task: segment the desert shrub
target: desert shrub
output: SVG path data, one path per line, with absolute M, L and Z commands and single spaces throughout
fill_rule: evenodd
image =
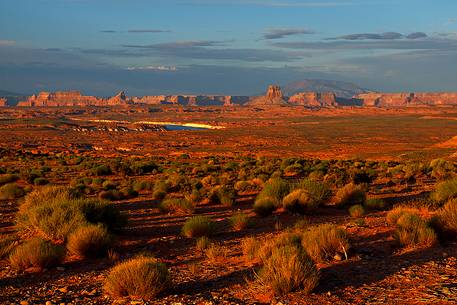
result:
M 384 200 L 377 198 L 368 198 L 363 206 L 369 210 L 385 210 L 387 207 L 387 205 Z
M 288 183 L 284 180 L 280 178 L 273 178 L 275 179 L 270 179 L 264 186 L 264 187 L 260 193 L 258 194 L 257 199 L 268 198 L 272 199 L 274 203 L 275 207 L 279 207 L 283 198 L 287 195 L 290 189 L 290 187 Z
M 392 225 L 396 225 L 399 218 L 405 213 L 410 214 L 420 215 L 420 213 L 419 209 L 411 207 L 405 206 L 407 207 L 401 206 L 397 206 L 387 213 L 386 218 L 387 222 Z
M 182 228 L 182 234 L 187 237 L 194 237 L 209 236 L 213 234 L 215 229 L 214 224 L 210 218 L 206 216 L 195 216 L 188 219 L 184 224 Z
M 339 207 L 345 207 L 349 205 L 361 204 L 363 205 L 366 199 L 366 195 L 365 191 L 361 185 L 356 185 L 352 183 L 350 183 L 339 189 L 336 194 L 336 205 Z
M 299 289 L 305 293 L 309 293 L 317 286 L 319 279 L 319 273 L 313 261 L 301 246 L 289 245 L 273 248 L 271 255 L 266 260 L 258 275 L 259 281 L 264 285 L 271 288 L 276 295 L 283 295 Z
M 452 199 L 447 202 L 437 213 L 435 222 L 438 226 L 437 228 L 440 233 L 443 232 L 448 233 L 457 234 L 457 199 Z
M 250 225 L 250 219 L 248 215 L 240 212 L 241 213 L 237 213 L 229 218 L 229 221 L 231 225 L 234 230 L 238 231 L 242 230 L 246 228 Z
M 67 247 L 68 251 L 72 254 L 77 256 L 81 258 L 92 258 L 105 256 L 107 252 L 112 243 L 112 239 L 106 228 L 101 225 L 97 225 L 89 224 L 80 227 L 70 234 L 68 238 Z
M 110 180 L 105 180 L 102 184 L 103 189 L 108 191 L 109 190 L 113 190 L 117 189 L 118 185 L 118 183 L 114 181 Z
M 119 191 L 121 199 L 129 199 L 134 198 L 138 196 L 138 192 L 133 189 L 132 187 L 127 186 L 122 188 Z
M 361 217 L 365 214 L 365 210 L 363 206 L 359 204 L 358 205 L 354 205 L 350 207 L 348 211 L 351 217 L 353 217 L 357 218 Z
M 213 262 L 218 261 L 227 257 L 228 253 L 228 249 L 225 247 L 219 244 L 215 243 L 211 243 L 205 250 L 205 254 L 208 259 L 208 260 Z
M 208 237 L 204 236 L 197 238 L 196 242 L 196 246 L 195 246 L 197 250 L 202 252 L 206 249 L 211 245 L 211 241 Z
M 160 199 L 158 200 L 165 198 L 165 197 L 167 194 L 168 190 L 168 186 L 166 182 L 164 181 L 159 181 L 154 184 L 153 193 L 153 198 L 156 199 Z
M 428 225 L 426 221 L 416 214 L 407 213 L 403 213 L 397 220 L 397 228 L 394 236 L 399 243 L 401 245 L 405 247 L 414 247 L 418 246 L 429 247 L 433 245 L 437 242 L 437 236 L 434 230 Z
M 194 188 L 190 194 L 186 195 L 186 199 L 192 203 L 193 205 L 197 205 L 202 199 L 202 195 L 199 189 Z
M 251 188 L 251 184 L 247 181 L 242 180 L 244 181 L 237 181 L 234 186 L 234 188 L 238 193 L 242 193 L 250 190 Z
M 5 258 L 8 257 L 13 250 L 19 243 L 19 239 L 17 236 L 13 235 L 9 235 L 7 236 L 1 236 L 0 239 L 0 260 Z
M 51 240 L 66 240 L 67 236 L 79 227 L 89 222 L 95 224 L 99 223 L 103 224 L 110 230 L 116 230 L 121 228 L 126 223 L 126 219 L 115 206 L 108 202 L 89 199 L 73 199 L 68 189 L 50 187 L 43 190 L 34 191 L 27 196 L 17 215 L 17 221 L 18 227 L 22 230 L 34 233 Z M 53 198 L 50 198 L 51 195 L 57 195 Z
M 20 177 L 15 174 L 3 174 L 5 175 L 0 175 L 0 186 L 17 181 L 19 178 Z
M 232 206 L 234 203 L 234 194 L 227 187 L 221 186 L 215 186 L 209 193 L 209 200 L 213 203 L 217 204 L 221 204 L 225 206 Z
M 109 166 L 102 164 L 103 165 L 99 165 L 91 169 L 91 173 L 94 175 L 98 176 L 102 176 L 111 175 L 112 173 L 111 169 Z
M 35 178 L 33 182 L 34 185 L 41 186 L 48 184 L 49 184 L 49 180 L 45 178 L 41 177 L 37 177 L 39 178 Z
M 0 200 L 7 200 L 5 199 L 12 200 L 21 197 L 25 194 L 24 189 L 15 183 L 9 183 L 0 187 Z
M 35 238 L 25 242 L 14 249 L 9 257 L 9 261 L 12 267 L 20 271 L 32 267 L 43 269 L 55 266 L 61 263 L 64 257 L 64 251 L 63 247 L 54 244 L 48 241 L 43 240 L 39 238 Z
M 262 245 L 260 241 L 260 240 L 254 237 L 246 237 L 248 238 L 244 238 L 241 242 L 242 252 L 245 257 L 249 260 L 253 260 L 257 258 L 258 257 L 258 253 Z
M 274 249 L 280 247 L 285 246 L 289 246 L 289 245 L 297 247 L 301 246 L 301 240 L 302 236 L 298 233 L 290 232 L 286 231 L 278 235 L 272 239 L 266 240 L 263 242 L 260 248 L 257 253 L 260 261 L 265 262 L 271 255 Z
M 193 213 L 195 208 L 193 204 L 188 200 L 184 198 L 167 198 L 169 199 L 164 199 L 159 205 L 159 209 L 164 213 L 190 214 L 192 214 Z
M 325 201 L 329 199 L 332 194 L 331 190 L 330 189 L 327 184 L 319 182 L 309 179 L 302 179 L 297 187 L 305 190 L 308 191 L 308 192 L 313 200 L 315 202 L 319 205 L 321 205 L 325 203 Z
M 122 195 L 118 190 L 112 189 L 111 190 L 103 191 L 100 192 L 98 196 L 100 199 L 105 200 L 113 201 L 120 200 L 122 199 Z
M 276 204 L 274 199 L 270 197 L 262 197 L 256 199 L 254 204 L 253 207 L 254 212 L 259 216 L 264 217 L 271 215 L 276 208 Z
M 153 299 L 158 295 L 168 289 L 171 285 L 171 278 L 168 269 L 164 264 L 159 262 L 154 258 L 142 256 L 128 260 L 117 265 L 112 268 L 104 283 L 104 288 L 107 293 L 114 297 L 130 297 L 141 298 L 145 300 L 149 300 Z
M 150 173 L 157 169 L 158 167 L 156 163 L 151 161 L 149 162 L 136 161 L 131 164 L 130 167 L 131 172 L 135 175 L 142 175 Z
M 153 187 L 152 183 L 149 181 L 143 180 L 141 181 L 134 181 L 132 185 L 133 190 L 137 192 L 143 191 L 146 190 L 151 190 Z
M 342 254 L 346 257 L 350 246 L 346 231 L 333 224 L 323 224 L 319 225 L 313 226 L 302 234 L 302 244 L 307 253 L 317 262 L 325 262 L 331 260 L 337 254 Z
M 318 207 L 318 202 L 313 199 L 307 190 L 301 189 L 296 189 L 283 198 L 282 203 L 283 207 L 287 210 L 293 213 L 306 214 L 311 212 Z
M 452 179 L 444 181 L 437 184 L 434 191 L 431 193 L 431 197 L 434 201 L 442 203 L 445 202 L 450 199 L 457 197 L 457 178 Z

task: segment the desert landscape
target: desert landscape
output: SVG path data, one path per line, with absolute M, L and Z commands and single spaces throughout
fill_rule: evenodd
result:
M 352 305 L 457 304 L 457 72 L 457 1 L 377 0 L 351 1 L 319 0 L 16 0 L 0 2 L 0 304 L 11 305 L 160 305 L 322 305 Z

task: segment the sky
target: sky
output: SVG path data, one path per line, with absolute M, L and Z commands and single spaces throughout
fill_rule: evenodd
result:
M 123 89 L 130 95 L 181 94 L 215 94 L 250 95 L 262 93 L 268 84 L 284 84 L 305 79 L 323 79 L 349 81 L 367 89 L 381 91 L 457 91 L 457 1 L 452 0 L 15 0 L 0 0 L 0 89 L 27 94 L 43 91 L 68 90 L 79 90 L 86 94 L 109 96 Z

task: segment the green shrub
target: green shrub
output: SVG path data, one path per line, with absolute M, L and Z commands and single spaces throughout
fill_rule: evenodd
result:
M 282 202 L 284 208 L 289 211 L 293 213 L 305 214 L 309 213 L 313 211 L 317 208 L 319 203 L 313 199 L 307 190 L 301 189 L 297 189 L 285 196 Z
M 77 256 L 81 258 L 92 258 L 105 256 L 107 252 L 112 243 L 112 239 L 108 231 L 105 227 L 101 225 L 96 225 L 90 224 L 88 225 L 82 226 L 77 229 L 69 235 L 67 244 L 67 248 L 70 253 Z
M 117 190 L 114 189 L 114 190 L 101 191 L 98 196 L 100 199 L 105 200 L 114 201 L 123 199 L 121 193 Z
M 12 200 L 21 197 L 25 194 L 24 189 L 15 183 L 9 183 L 0 187 L 0 200 L 7 200 L 5 199 Z
M 450 199 L 455 198 L 457 197 L 457 178 L 454 178 L 454 179 L 441 182 L 436 185 L 435 189 L 431 194 L 431 198 L 435 201 L 441 203 L 445 202 Z
M 191 214 L 194 212 L 195 208 L 193 204 L 188 200 L 184 198 L 169 198 L 164 200 L 160 203 L 159 208 L 162 212 L 163 213 L 168 213 L 187 214 Z
M 182 234 L 187 237 L 194 237 L 209 236 L 213 234 L 215 229 L 214 224 L 210 218 L 206 216 L 193 216 L 186 221 L 183 226 L 182 230 Z
M 319 225 L 313 226 L 302 234 L 302 244 L 307 253 L 317 262 L 325 262 L 333 259 L 336 254 L 342 254 L 346 257 L 350 246 L 346 231 L 333 224 L 323 224 Z
M 315 180 L 308 179 L 304 179 L 299 183 L 298 188 L 306 190 L 310 195 L 313 200 L 313 201 L 317 203 L 317 205 L 322 205 L 331 197 L 332 193 L 330 189 L 327 184 L 314 181 Z
M 365 210 L 363 206 L 359 204 L 358 205 L 354 205 L 350 207 L 348 211 L 351 217 L 353 217 L 358 218 L 363 216 L 364 214 L 365 216 Z
M 244 213 L 240 212 L 241 213 L 237 213 L 229 218 L 229 221 L 231 225 L 234 230 L 238 231 L 242 230 L 246 228 L 250 225 L 250 219 L 248 215 Z
M 268 198 L 269 198 L 275 201 L 274 202 L 275 207 L 279 207 L 283 198 L 287 195 L 290 189 L 290 187 L 288 183 L 284 180 L 280 178 L 273 178 L 275 179 L 270 179 L 264 186 L 263 190 L 258 194 L 257 199 Z
M 339 189 L 336 194 L 336 206 L 341 207 L 346 207 L 349 205 L 361 204 L 363 205 L 366 199 L 366 195 L 365 191 L 361 185 L 356 185 L 352 183 L 350 183 Z
M 396 225 L 399 218 L 404 214 L 414 214 L 419 216 L 420 215 L 420 211 L 416 208 L 404 206 L 397 206 L 387 213 L 386 218 L 387 222 L 392 225 Z
M 138 192 L 133 189 L 134 188 L 128 187 L 124 187 L 119 190 L 120 196 L 122 200 L 127 199 L 129 199 L 134 198 L 138 196 Z
M 266 286 L 271 288 L 276 295 L 283 295 L 296 290 L 300 290 L 305 293 L 309 293 L 317 286 L 319 279 L 319 273 L 311 258 L 306 253 L 301 246 L 289 245 L 273 248 L 271 255 L 266 260 L 260 271 L 258 278 L 261 283 Z
M 363 206 L 369 210 L 385 210 L 387 207 L 387 205 L 384 200 L 377 198 L 368 198 Z
M 275 199 L 268 197 L 262 197 L 256 199 L 254 204 L 253 207 L 254 212 L 259 216 L 264 217 L 268 216 L 272 214 L 276 208 L 276 204 Z
M 418 246 L 427 247 L 433 246 L 437 241 L 437 236 L 434 230 L 428 225 L 426 221 L 416 214 L 404 213 L 398 218 L 397 223 L 397 228 L 394 236 L 399 243 L 401 245 L 405 247 L 411 247 L 413 248 Z
M 33 182 L 35 184 L 33 185 L 42 186 L 48 184 L 49 184 L 49 180 L 46 180 L 48 179 L 41 177 L 37 177 L 39 178 L 35 178 Z
M 14 174 L 3 174 L 5 175 L 0 175 L 0 186 L 10 183 L 15 182 L 19 179 L 19 176 L 18 176 Z
M 437 213 L 436 218 L 438 225 L 438 230 L 441 232 L 446 232 L 454 234 L 457 234 L 457 199 L 452 199 L 447 202 Z
M 104 176 L 113 174 L 109 166 L 102 164 L 104 165 L 100 165 L 93 168 L 92 169 L 91 171 L 93 175 L 100 176 Z
M 211 202 L 217 204 L 221 204 L 225 206 L 232 206 L 234 203 L 234 194 L 227 188 L 223 186 L 217 186 L 212 189 L 211 190 L 208 197 Z
M 43 190 L 35 191 L 26 196 L 24 203 L 21 207 L 17 215 L 17 221 L 18 227 L 22 230 L 37 234 L 47 239 L 65 241 L 69 234 L 79 227 L 88 223 L 100 223 L 106 226 L 110 230 L 117 230 L 126 224 L 126 219 L 115 206 L 108 202 L 88 199 L 73 199 L 68 189 L 62 189 L 51 187 Z M 53 198 L 50 198 L 52 194 L 57 196 Z
M 158 181 L 158 182 L 154 184 L 153 193 L 153 198 L 161 200 L 162 199 L 167 195 L 168 191 L 168 185 L 166 182 L 162 181 Z
M 55 245 L 50 242 L 38 238 L 34 238 L 25 242 L 14 249 L 9 257 L 9 261 L 12 267 L 20 271 L 33 267 L 43 269 L 53 267 L 60 264 L 64 257 L 64 250 L 62 246 Z
M 153 185 L 150 181 L 142 180 L 140 181 L 135 181 L 132 185 L 133 190 L 137 192 L 143 191 L 146 190 L 151 190 L 153 189 Z
M 124 297 L 141 298 L 145 300 L 151 300 L 171 287 L 171 278 L 168 270 L 164 264 L 156 261 L 156 259 L 148 257 L 137 257 L 119 264 L 112 268 L 104 283 L 104 288 L 107 293 L 115 298 L 120 297 Z

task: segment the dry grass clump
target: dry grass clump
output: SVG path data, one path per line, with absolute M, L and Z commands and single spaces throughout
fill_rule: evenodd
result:
M 434 226 L 441 233 L 450 233 L 453 235 L 457 235 L 457 199 L 452 199 L 447 202 L 440 210 L 438 210 L 437 214 L 432 221 Z
M 247 214 L 240 212 L 235 214 L 229 218 L 229 221 L 233 229 L 237 231 L 240 231 L 250 226 L 251 222 L 250 218 Z
M 292 213 L 307 214 L 315 210 L 319 206 L 319 202 L 315 201 L 307 190 L 303 189 L 296 189 L 283 198 L 282 203 L 283 207 Z
M 306 190 L 310 195 L 313 201 L 314 202 L 319 206 L 323 204 L 331 197 L 332 193 L 328 185 L 324 183 L 319 182 L 309 179 L 304 179 L 299 183 L 298 188 Z
M 355 185 L 357 184 L 350 183 L 339 189 L 336 194 L 336 206 L 341 207 L 345 207 L 349 205 L 362 204 L 362 206 L 365 202 L 366 198 L 366 193 L 364 189 L 361 185 Z
M 348 211 L 351 217 L 358 218 L 363 217 L 361 216 L 365 215 L 365 210 L 363 206 L 359 204 L 358 204 L 350 207 Z
M 434 191 L 431 194 L 431 199 L 439 203 L 442 203 L 447 201 L 450 199 L 457 197 L 457 178 L 452 179 L 444 181 L 437 184 Z
M 227 248 L 219 244 L 215 243 L 211 243 L 205 250 L 205 254 L 208 260 L 212 262 L 216 262 L 225 259 L 228 255 L 229 252 Z
M 366 209 L 371 210 L 385 210 L 387 206 L 386 202 L 384 200 L 377 198 L 368 198 L 365 203 L 364 206 Z
M 15 183 L 9 183 L 0 187 L 0 200 L 12 200 L 23 196 L 25 193 L 24 189 Z
M 270 215 L 275 211 L 276 207 L 276 200 L 271 197 L 261 197 L 256 199 L 254 204 L 253 206 L 253 210 L 257 215 L 262 217 L 266 217 Z
M 249 260 L 253 260 L 257 258 L 258 258 L 258 254 L 262 244 L 260 240 L 254 237 L 246 237 L 248 238 L 244 238 L 241 242 L 242 252 L 245 257 Z
M 269 180 L 268 180 L 261 192 L 258 194 L 257 199 L 265 198 L 269 198 L 273 200 L 274 202 L 275 207 L 279 207 L 283 198 L 289 193 L 290 189 L 290 185 L 284 180 L 280 178 L 274 178 Z
M 211 240 L 207 237 L 206 236 L 202 236 L 202 237 L 197 238 L 195 247 L 198 251 L 202 252 L 206 249 L 212 244 Z
M 397 206 L 387 213 L 386 218 L 387 222 L 392 225 L 396 225 L 399 218 L 405 214 L 409 214 L 420 215 L 420 210 L 416 208 L 410 207 L 401 206 Z
M 63 247 L 44 240 L 39 238 L 33 238 L 16 247 L 11 253 L 9 257 L 9 261 L 12 267 L 17 270 L 22 271 L 28 268 L 33 267 L 43 269 L 55 266 L 61 263 L 65 254 Z
M 81 258 L 92 258 L 105 256 L 107 252 L 112 243 L 112 239 L 108 231 L 104 226 L 99 225 L 87 224 L 89 225 L 82 226 L 77 229 L 69 235 L 67 244 L 67 248 L 70 253 L 77 256 Z
M 182 228 L 182 234 L 187 237 L 191 238 L 192 237 L 196 237 L 209 236 L 213 234 L 215 230 L 215 225 L 209 217 L 205 216 L 195 216 L 188 219 L 184 224 Z
M 168 213 L 187 214 L 191 214 L 194 212 L 195 208 L 193 204 L 188 200 L 185 198 L 169 198 L 164 200 L 160 203 L 159 208 L 163 213 Z
M 113 297 L 128 297 L 141 298 L 145 300 L 152 300 L 159 294 L 163 292 L 171 286 L 171 280 L 168 269 L 164 264 L 159 262 L 155 259 L 150 257 L 141 256 L 121 263 L 112 268 L 104 283 L 104 288 L 107 293 Z
M 14 249 L 19 243 L 19 239 L 20 238 L 15 235 L 9 235 L 5 236 L 0 237 L 0 259 L 3 259 L 8 257 Z
M 300 290 L 305 293 L 309 293 L 317 286 L 319 279 L 319 273 L 311 258 L 300 245 L 292 244 L 285 244 L 287 245 L 278 246 L 272 249 L 271 255 L 266 258 L 262 267 L 258 275 L 258 281 L 267 287 L 271 288 L 276 295 L 283 295 L 293 291 Z
M 20 177 L 14 174 L 3 174 L 5 175 L 0 175 L 0 186 L 17 181 L 19 178 Z
M 168 184 L 164 181 L 159 181 L 155 183 L 153 189 L 153 197 L 154 199 L 158 199 L 160 200 L 165 198 L 168 192 L 169 187 Z
M 302 238 L 301 240 L 303 247 L 315 262 L 326 262 L 332 260 L 338 253 L 342 257 L 347 257 L 347 253 L 350 248 L 350 245 L 346 231 L 333 224 L 322 224 L 310 227 L 309 229 L 302 234 Z
M 396 225 L 397 225 L 397 229 L 394 236 L 401 246 L 413 248 L 420 246 L 424 247 L 428 247 L 432 246 L 437 243 L 437 236 L 434 230 L 430 227 L 426 221 L 416 214 L 404 213 L 398 219 Z

